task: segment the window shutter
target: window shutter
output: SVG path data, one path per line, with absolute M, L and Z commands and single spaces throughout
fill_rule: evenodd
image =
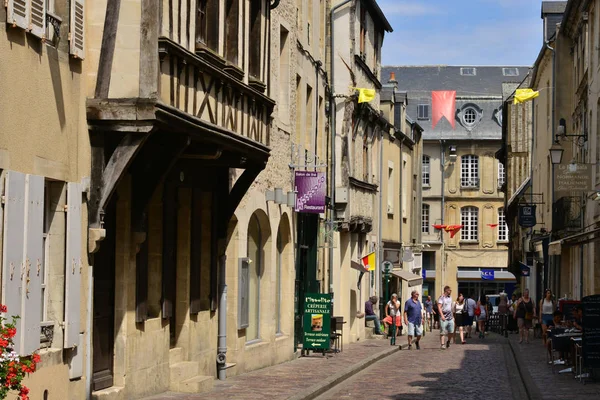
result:
M 83 365 L 84 353 L 83 348 L 84 347 L 80 346 L 75 348 L 70 352 L 69 367 L 69 379 L 75 379 L 83 377 Z M 83 343 L 84 335 L 80 333 L 79 336 L 79 343 Z
M 64 348 L 70 348 L 79 346 L 81 287 L 81 271 L 82 267 L 81 256 L 81 191 L 79 183 L 68 183 L 67 192 L 67 221 L 65 287 L 65 325 Z
M 29 27 L 31 34 L 32 34 L 40 38 L 46 38 L 46 0 L 31 0 L 30 19 L 30 23 Z
M 238 329 L 243 329 L 249 327 L 249 258 L 239 258 L 239 265 L 238 288 Z
M 23 273 L 22 310 L 22 328 L 19 333 L 22 339 L 21 354 L 26 355 L 31 354 L 40 347 L 40 330 L 42 294 L 41 290 L 43 254 L 43 229 L 44 207 L 44 176 L 28 175 L 26 179 L 25 220 L 24 269 Z
M 29 6 L 30 0 L 7 0 L 7 23 L 24 29 L 29 29 L 29 20 L 30 8 Z
M 70 32 L 69 36 L 70 44 L 70 54 L 77 58 L 84 59 L 85 57 L 85 0 L 71 0 L 70 21 Z
M 6 175 L 6 182 L 4 215 L 2 293 L 3 298 L 2 302 L 7 306 L 8 310 L 7 316 L 20 315 L 22 314 L 22 296 L 21 296 L 24 237 L 25 228 L 23 223 L 25 215 L 25 175 L 21 173 L 12 171 L 8 171 Z M 15 349 L 18 351 L 21 347 L 21 341 L 20 334 L 14 337 Z M 18 333 L 21 333 L 22 319 L 18 319 L 15 326 Z

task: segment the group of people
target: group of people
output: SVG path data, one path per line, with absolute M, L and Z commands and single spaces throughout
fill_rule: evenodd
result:
M 443 295 L 438 300 L 435 305 L 429 295 L 423 305 L 419 300 L 419 292 L 414 289 L 411 293 L 411 298 L 405 302 L 403 313 L 397 294 L 393 293 L 385 308 L 385 316 L 383 320 L 385 332 L 392 331 L 390 344 L 395 344 L 396 336 L 401 335 L 404 322 L 408 329 L 408 350 L 412 349 L 413 342 L 417 350 L 421 348 L 419 342 L 422 336 L 424 319 L 431 328 L 439 324 L 441 343 L 441 349 L 449 348 L 451 341 L 456 343 L 456 333 L 459 333 L 461 344 L 466 344 L 466 339 L 471 337 L 473 326 L 473 322 L 477 322 L 480 339 L 485 337 L 486 321 L 493 310 L 486 296 L 481 296 L 477 302 L 471 297 L 467 298 L 460 292 L 455 300 L 453 300 L 450 286 L 445 286 Z M 373 306 L 377 303 L 377 296 L 372 296 L 365 304 L 366 321 L 375 321 L 374 334 L 383 335 L 378 316 L 373 310 Z

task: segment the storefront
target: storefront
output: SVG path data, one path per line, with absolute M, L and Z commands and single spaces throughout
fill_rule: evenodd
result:
M 517 281 L 515 276 L 510 272 L 503 269 L 479 269 L 459 267 L 457 275 L 458 287 L 458 292 L 467 296 L 471 293 L 476 299 L 480 294 L 487 295 L 495 295 L 501 293 L 511 294 Z

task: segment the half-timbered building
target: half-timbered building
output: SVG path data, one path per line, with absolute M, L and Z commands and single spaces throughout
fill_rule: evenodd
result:
M 259 281 L 265 277 L 263 259 L 272 257 L 264 248 L 279 240 L 266 211 L 235 213 L 238 208 L 257 210 L 256 200 L 248 199 L 239 204 L 269 160 L 272 143 L 272 114 L 275 103 L 270 86 L 271 45 L 270 14 L 278 2 L 238 0 L 122 0 L 106 0 L 89 3 L 88 58 L 89 62 L 87 111 L 92 165 L 89 216 L 94 285 L 93 392 L 94 398 L 135 398 L 166 391 L 198 392 L 212 386 L 215 377 L 268 365 L 274 361 L 260 359 L 267 349 L 276 346 L 275 340 L 262 340 L 261 322 L 273 317 L 259 311 Z M 252 349 L 245 348 L 245 342 L 257 342 Z

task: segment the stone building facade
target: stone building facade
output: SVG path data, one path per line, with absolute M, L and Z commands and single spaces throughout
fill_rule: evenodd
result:
M 87 203 L 89 199 L 90 154 L 85 116 L 85 55 L 82 51 L 83 21 L 75 16 L 83 2 L 57 0 L 47 5 L 43 2 L 26 0 L 8 0 L 0 10 L 0 81 L 2 117 L 0 121 L 0 186 L 2 194 L 1 239 L 2 259 L 2 303 L 8 306 L 7 317 L 18 314 L 14 350 L 24 358 L 36 351 L 41 355 L 40 369 L 23 381 L 33 392 L 32 398 L 57 397 L 68 399 L 80 399 L 85 397 L 91 334 L 89 304 L 92 273 L 87 260 Z
M 383 74 L 394 73 L 400 90 L 406 90 L 408 101 L 407 114 L 423 127 L 423 147 L 421 172 L 422 198 L 421 227 L 422 232 L 424 276 L 423 295 L 440 296 L 445 285 L 462 294 L 495 294 L 503 290 L 512 291 L 517 278 L 507 270 L 508 229 L 505 220 L 502 187 L 505 176 L 504 168 L 494 157 L 501 145 L 502 105 L 502 82 L 507 81 L 520 82 L 529 70 L 525 67 L 501 67 L 446 66 L 400 67 L 383 67 Z M 455 113 L 450 119 L 442 118 L 433 128 L 432 119 L 432 91 L 455 91 Z M 451 238 L 452 225 L 459 228 Z

